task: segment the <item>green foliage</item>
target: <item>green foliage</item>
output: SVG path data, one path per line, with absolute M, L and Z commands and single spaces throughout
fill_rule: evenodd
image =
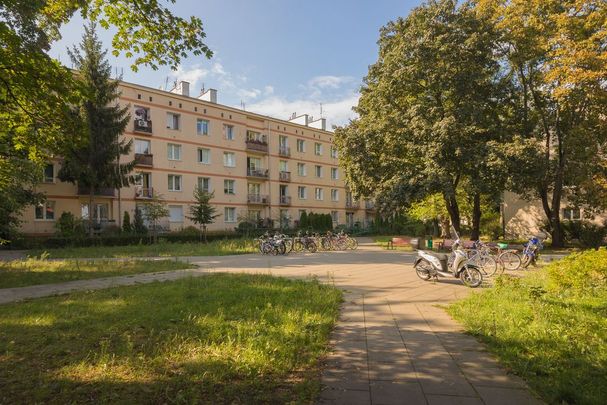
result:
M 202 234 L 205 238 L 206 242 L 206 228 L 208 224 L 212 224 L 215 218 L 219 217 L 220 215 L 216 213 L 216 208 L 210 204 L 210 200 L 214 197 L 214 192 L 209 193 L 197 187 L 194 189 L 194 196 L 195 204 L 190 206 L 190 216 L 187 217 L 195 223 L 200 225 L 202 229 Z
M 138 206 L 135 208 L 135 212 L 133 226 L 133 231 L 137 234 L 142 235 L 147 234 L 147 228 L 144 224 L 143 215 L 142 211 Z
M 320 391 L 318 365 L 327 348 L 330 333 L 338 316 L 342 294 L 338 289 L 315 281 L 295 280 L 258 275 L 209 274 L 202 277 L 182 279 L 178 281 L 73 293 L 66 297 L 53 297 L 2 306 L 0 313 L 0 353 L 20 361 L 0 363 L 0 392 L 16 403 L 50 402 L 67 403 L 97 402 L 158 403 L 187 403 L 199 397 L 208 403 L 314 403 Z M 53 388 L 44 384 L 53 381 Z M 41 333 L 29 333 L 34 328 Z
M 578 253 L 574 253 L 559 261 L 550 264 L 546 269 L 549 276 L 550 286 L 558 292 L 571 292 L 575 294 L 607 294 L 607 250 L 603 248 L 596 251 L 586 251 Z
M 300 229 L 307 230 L 309 226 L 308 215 L 306 211 L 303 211 L 300 217 L 299 221 L 299 225 Z
M 158 221 L 163 218 L 168 217 L 170 213 L 168 208 L 166 202 L 161 194 L 154 193 L 151 198 L 147 200 L 142 204 L 143 208 L 143 215 L 147 221 L 151 224 L 153 240 L 157 242 L 158 236 L 158 230 L 159 226 Z
M 499 211 L 493 210 L 483 210 L 480 226 L 481 234 L 488 236 L 493 240 L 497 240 L 502 234 L 502 230 L 501 217 Z
M 603 225 L 602 226 L 588 221 L 583 220 L 581 221 L 563 221 L 562 225 L 565 237 L 568 242 L 579 242 L 583 247 L 590 248 L 597 248 L 603 244 L 604 244 L 604 240 L 607 235 L 607 226 Z
M 325 232 L 333 229 L 333 223 L 332 218 L 330 214 L 321 214 L 312 212 L 308 213 L 303 212 L 300 218 L 299 224 L 299 228 L 303 230 L 309 230 L 315 232 Z
M 123 219 L 122 224 L 122 228 L 123 232 L 128 233 L 134 232 L 133 231 L 133 227 L 131 223 L 129 211 L 124 211 Z
M 372 232 L 377 234 L 390 235 L 417 236 L 420 237 L 427 234 L 429 228 L 421 221 L 413 218 L 407 215 L 399 214 L 384 218 L 380 216 L 371 228 Z
M 80 237 L 84 236 L 85 232 L 84 226 L 81 219 L 77 218 L 73 213 L 69 212 L 62 212 L 61 216 L 55 221 L 55 226 L 59 235 L 63 237 Z
M 592 251 L 554 263 L 523 278 L 500 276 L 495 281 L 496 287 L 482 291 L 452 305 L 449 310 L 453 317 L 463 323 L 467 331 L 481 339 L 507 369 L 522 377 L 534 391 L 538 393 L 547 404 L 602 404 L 607 395 L 607 314 L 605 306 L 607 291 L 605 287 L 607 255 L 605 251 Z

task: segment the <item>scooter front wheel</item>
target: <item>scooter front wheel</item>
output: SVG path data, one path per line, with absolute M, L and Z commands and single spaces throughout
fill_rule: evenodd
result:
M 459 276 L 463 284 L 474 289 L 482 284 L 482 273 L 478 268 L 470 266 L 466 266 L 461 272 Z
M 427 260 L 423 259 L 422 258 L 414 267 L 417 275 L 420 279 L 424 280 L 428 280 L 432 277 L 430 272 L 432 268 L 432 265 Z

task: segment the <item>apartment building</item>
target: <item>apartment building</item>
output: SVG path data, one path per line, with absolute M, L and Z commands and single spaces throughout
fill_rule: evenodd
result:
M 167 229 L 176 230 L 194 224 L 187 218 L 195 186 L 215 193 L 212 202 L 220 215 L 209 230 L 233 230 L 241 218 L 263 219 L 272 218 L 276 227 L 281 219 L 293 226 L 303 212 L 330 213 L 336 225 L 366 224 L 374 217 L 373 204 L 354 201 L 347 191 L 336 150 L 332 145 L 333 133 L 326 130 L 325 119 L 314 120 L 307 115 L 292 116 L 290 120 L 281 120 L 218 104 L 216 90 L 210 89 L 195 97 L 190 96 L 189 82 L 179 82 L 172 91 L 164 91 L 122 81 L 120 103 L 130 106 L 132 119 L 123 137 L 134 142 L 130 158 L 136 161 L 137 184 L 118 190 L 98 190 L 93 209 L 88 207 L 88 190 L 57 180 L 61 159 L 54 160 L 47 165 L 39 189 L 47 195 L 47 203 L 26 209 L 23 215 L 22 231 L 27 234 L 50 234 L 55 232 L 55 222 L 64 211 L 71 212 L 78 217 L 87 218 L 91 214 L 99 224 L 119 224 L 125 210 L 134 216 L 136 206 L 142 206 L 154 194 L 160 195 L 167 203 L 170 213 L 164 224 Z

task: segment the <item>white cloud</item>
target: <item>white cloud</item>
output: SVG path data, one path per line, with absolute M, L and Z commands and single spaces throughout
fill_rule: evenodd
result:
M 274 87 L 269 85 L 268 85 L 264 87 L 264 95 L 268 95 L 268 96 L 273 94 L 274 92 Z
M 195 65 L 188 69 L 184 69 L 181 65 L 177 70 L 174 75 L 174 80 L 179 81 L 186 81 L 190 83 L 190 89 L 196 89 L 197 85 L 200 80 L 206 78 L 209 74 L 208 70 L 200 67 L 200 65 Z
M 352 83 L 355 79 L 350 76 L 339 76 L 325 75 L 323 76 L 317 76 L 310 79 L 307 83 L 309 87 L 313 88 L 326 89 L 324 88 L 336 89 L 342 87 L 343 85 Z

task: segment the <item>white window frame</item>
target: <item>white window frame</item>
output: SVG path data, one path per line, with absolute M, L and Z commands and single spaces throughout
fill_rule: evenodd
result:
M 323 167 L 320 165 L 315 165 L 315 174 L 317 178 L 322 178 L 323 176 Z
M 167 178 L 168 180 L 168 191 L 173 192 L 181 192 L 183 188 L 182 180 L 183 180 L 181 175 L 171 174 L 169 174 Z
M 331 168 L 331 179 L 334 180 L 338 180 L 339 178 L 339 173 L 338 168 Z
M 174 223 L 183 223 L 184 221 L 184 215 L 183 206 L 181 205 L 170 205 L 168 206 L 169 212 L 169 222 Z M 180 209 L 181 213 L 180 218 L 179 220 L 174 220 L 173 217 L 173 209 Z
M 147 139 L 141 139 L 135 138 L 135 153 L 140 154 L 151 154 L 151 141 Z M 140 150 L 142 149 L 137 146 L 142 144 L 146 144 L 147 146 L 147 152 L 143 151 L 142 151 Z
M 171 143 L 167 143 L 167 156 L 168 160 L 175 161 L 181 161 L 182 151 L 182 145 L 180 144 Z
M 46 164 L 43 170 L 43 176 L 42 174 L 43 179 L 43 183 L 50 184 L 55 183 L 55 176 L 56 178 L 55 171 L 55 167 L 53 163 L 50 163 Z M 51 167 L 52 169 L 52 175 L 51 177 L 47 177 L 46 169 L 48 168 Z
M 297 151 L 303 153 L 305 153 L 305 140 L 301 139 L 297 139 L 296 146 Z
M 315 189 L 315 200 L 320 201 L 322 201 L 324 198 L 324 192 L 323 188 L 317 187 Z
M 36 205 L 34 209 L 34 217 L 36 221 L 55 221 L 56 217 L 56 202 L 53 200 L 48 200 L 43 203 Z M 47 216 L 48 212 L 48 208 L 46 207 L 50 207 L 52 214 L 52 219 Z M 41 209 L 40 214 L 41 212 L 41 217 L 38 217 L 38 209 Z
M 570 207 L 568 208 L 564 208 L 562 214 L 563 219 L 571 221 L 580 221 L 582 218 L 582 212 L 580 208 Z M 574 213 L 578 213 L 575 216 Z
M 223 155 L 223 159 L 224 167 L 236 167 L 236 156 L 234 152 L 224 152 Z M 231 162 L 229 161 L 228 157 L 231 157 Z M 232 163 L 231 165 L 227 163 Z
M 330 153 L 332 158 L 338 159 L 338 151 L 336 147 L 335 146 L 331 146 Z
M 224 179 L 224 194 L 227 195 L 235 195 L 235 180 L 231 179 Z M 230 189 L 229 184 L 231 184 L 231 192 L 229 192 Z
M 197 187 L 202 190 L 209 193 L 212 191 L 211 186 L 211 178 L 209 177 L 198 177 L 197 180 Z M 207 186 L 206 190 L 204 186 L 205 181 L 206 180 L 208 188 Z
M 236 221 L 236 207 L 224 207 L 224 222 L 227 223 L 235 223 Z
M 196 122 L 197 135 L 206 136 L 210 135 L 210 121 L 206 119 L 197 118 L 197 124 Z M 206 123 L 206 125 L 202 124 Z M 200 130 L 203 129 L 203 131 Z
M 334 223 L 338 223 L 339 217 L 339 212 L 337 211 L 331 211 L 331 214 L 332 220 Z
M 331 200 L 334 201 L 339 201 L 339 190 L 337 189 L 331 189 Z
M 306 200 L 307 198 L 307 188 L 304 186 L 298 186 L 298 198 L 301 200 Z
M 180 114 L 173 113 L 167 112 L 167 129 L 175 130 L 179 130 L 181 125 L 181 119 Z M 169 117 L 171 118 L 170 123 L 169 121 Z
M 197 148 L 197 160 L 199 164 L 211 165 L 211 150 L 208 148 Z M 201 159 L 201 158 L 203 155 L 202 151 L 207 151 L 208 153 L 207 155 L 208 159 L 206 162 Z
M 299 176 L 303 177 L 307 176 L 306 164 L 304 163 L 298 163 L 297 166 L 297 171 Z
M 230 141 L 235 139 L 235 130 L 234 132 L 235 127 L 232 125 L 225 124 L 223 125 L 224 131 L 224 137 L 226 140 L 230 140 Z
M 315 155 L 320 156 L 322 155 L 322 144 L 317 142 L 316 142 L 314 147 Z

